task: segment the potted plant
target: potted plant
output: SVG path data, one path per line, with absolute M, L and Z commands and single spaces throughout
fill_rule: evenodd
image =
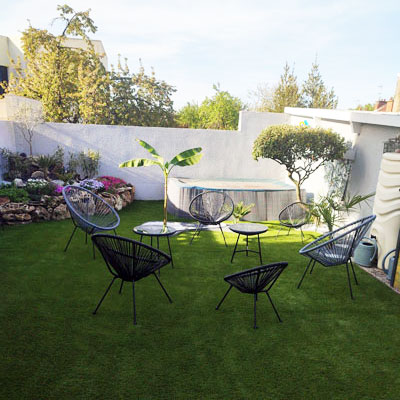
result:
M 243 201 L 240 201 L 235 205 L 233 213 L 234 221 L 235 224 L 239 222 L 244 216 L 248 215 L 251 211 L 251 210 L 255 205 L 256 204 L 252 203 L 248 205 L 244 205 Z
M 199 162 L 203 155 L 201 147 L 189 149 L 180 153 L 168 162 L 164 162 L 164 160 L 151 145 L 142 140 L 137 139 L 140 145 L 146 149 L 154 158 L 154 159 L 139 158 L 130 160 L 119 164 L 119 168 L 132 167 L 143 167 L 156 165 L 160 167 L 164 176 L 164 206 L 163 229 L 164 233 L 167 229 L 167 193 L 168 177 L 172 169 L 176 166 L 184 167 L 185 166 L 193 165 Z

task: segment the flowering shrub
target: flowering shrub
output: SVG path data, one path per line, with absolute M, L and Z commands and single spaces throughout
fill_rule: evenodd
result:
M 54 194 L 58 195 L 62 194 L 63 186 L 57 185 L 57 186 L 54 190 Z
M 52 190 L 51 185 L 50 187 L 49 182 L 44 179 L 32 179 L 32 178 L 27 181 L 25 188 L 28 193 L 34 195 L 47 195 L 51 194 Z
M 97 179 L 97 180 L 103 183 L 105 191 L 110 192 L 115 192 L 115 190 L 126 185 L 127 183 L 123 180 L 122 179 L 110 176 L 102 176 L 98 178 Z
M 83 188 L 96 192 L 99 192 L 104 191 L 105 188 L 103 183 L 95 179 L 86 179 L 82 181 L 81 181 L 79 185 Z

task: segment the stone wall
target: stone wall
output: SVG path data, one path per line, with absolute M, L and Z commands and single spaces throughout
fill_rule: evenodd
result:
M 28 224 L 32 222 L 55 220 L 62 220 L 71 217 L 64 201 L 63 196 L 42 196 L 41 200 L 37 202 L 21 203 L 16 203 L 10 202 L 5 199 L 3 204 L 0 207 L 0 224 L 11 225 Z M 125 207 L 133 202 L 135 191 L 134 186 L 129 186 L 117 189 L 115 194 L 104 192 L 99 194 L 104 200 L 118 211 Z

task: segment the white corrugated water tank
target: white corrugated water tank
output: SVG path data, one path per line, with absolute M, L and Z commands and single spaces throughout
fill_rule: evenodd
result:
M 395 248 L 400 227 L 400 153 L 384 153 L 381 161 L 381 165 L 379 174 L 373 211 L 376 215 L 376 219 L 371 230 L 371 235 L 376 236 L 378 247 L 378 268 L 382 268 L 382 261 L 386 253 Z

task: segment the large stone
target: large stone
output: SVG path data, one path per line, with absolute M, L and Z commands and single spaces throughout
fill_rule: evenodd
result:
M 25 186 L 23 180 L 19 178 L 15 178 L 13 182 L 15 186 L 20 188 Z
M 22 213 L 24 214 L 17 214 L 15 215 L 15 219 L 18 221 L 24 222 L 31 221 L 32 218 L 31 218 L 30 214 L 26 213 Z
M 10 199 L 9 198 L 5 196 L 6 197 L 0 197 L 0 206 L 1 206 L 10 202 Z
M 61 204 L 58 206 L 53 210 L 52 219 L 57 220 L 62 220 L 68 218 L 69 218 L 69 213 L 67 208 L 65 204 Z
M 41 206 L 37 206 L 35 210 L 33 211 L 32 216 L 35 221 L 40 220 L 50 220 L 50 214 L 47 209 Z
M 44 179 L 45 177 L 45 176 L 44 172 L 39 170 L 40 171 L 35 171 L 31 174 L 31 178 L 34 179 Z
M 115 201 L 114 208 L 118 211 L 122 209 L 123 207 L 123 202 L 120 196 L 115 196 Z
M 8 222 L 11 221 L 15 221 L 16 219 L 15 214 L 9 213 L 7 214 L 3 214 L 2 217 L 3 220 Z

